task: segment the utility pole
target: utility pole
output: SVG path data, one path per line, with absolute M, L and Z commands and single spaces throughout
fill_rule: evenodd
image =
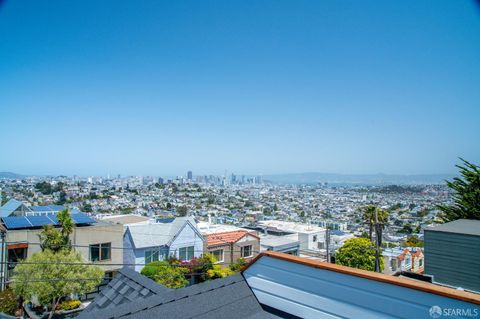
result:
M 330 263 L 330 252 L 329 247 L 330 237 L 329 228 L 327 224 L 326 231 L 326 258 L 328 263 Z
M 379 261 L 380 256 L 379 247 L 380 249 L 379 244 L 378 217 L 378 210 L 379 209 L 375 208 L 375 244 L 376 248 L 375 257 L 375 272 L 380 272 L 380 259 Z
M 6 278 L 6 268 L 7 264 L 5 260 L 6 258 L 6 253 L 5 232 L 4 232 L 0 229 L 1 246 L 0 271 L 0 291 L 3 291 L 5 287 Z

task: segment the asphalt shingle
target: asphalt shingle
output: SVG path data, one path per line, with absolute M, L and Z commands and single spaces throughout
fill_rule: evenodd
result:
M 170 292 L 171 290 L 128 268 L 124 268 L 119 271 L 115 277 L 99 294 L 94 300 L 82 313 L 85 317 L 91 317 L 87 314 L 98 312 L 97 311 L 106 309 L 107 311 L 124 304 L 133 302 L 139 299 L 143 299 L 153 296 Z M 139 293 L 143 291 L 143 295 Z

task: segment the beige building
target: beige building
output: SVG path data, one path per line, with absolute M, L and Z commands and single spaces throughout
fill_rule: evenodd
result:
M 123 225 L 102 221 L 94 223 L 75 227 L 73 232 L 70 236 L 72 245 L 74 249 L 80 252 L 85 262 L 91 262 L 99 265 L 106 264 L 118 264 L 101 266 L 106 271 L 107 275 L 122 267 L 123 257 Z M 39 236 L 43 228 L 28 228 L 26 229 L 14 229 L 6 231 L 6 260 L 9 262 L 16 262 L 25 259 L 35 253 L 41 251 Z M 7 282 L 13 274 L 14 264 L 8 264 L 7 275 Z
M 216 257 L 218 263 L 223 266 L 227 266 L 232 263 L 237 261 L 239 258 L 243 258 L 248 262 L 258 255 L 260 250 L 260 238 L 256 235 L 250 232 L 243 230 L 238 230 L 236 231 L 231 231 L 208 234 L 205 241 L 205 251 L 212 254 Z

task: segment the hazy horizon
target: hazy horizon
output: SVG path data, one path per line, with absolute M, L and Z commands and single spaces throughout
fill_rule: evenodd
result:
M 24 174 L 61 175 L 143 175 L 166 176 L 185 175 L 188 169 L 195 173 L 222 175 L 225 171 L 249 175 L 288 174 L 310 172 L 345 174 L 456 174 L 460 158 L 479 164 L 480 74 L 480 10 L 474 1 L 330 2 L 304 1 L 178 2 L 143 1 L 135 4 L 110 0 L 73 2 L 25 0 L 0 2 L 0 127 L 1 145 L 0 170 Z

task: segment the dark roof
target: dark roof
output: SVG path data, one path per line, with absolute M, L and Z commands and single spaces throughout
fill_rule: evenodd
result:
M 480 220 L 459 219 L 454 221 L 439 225 L 429 228 L 424 229 L 427 231 L 433 231 L 446 232 L 460 234 L 471 235 L 476 236 L 480 236 Z
M 84 312 L 77 318 L 99 319 L 116 318 L 142 319 L 147 318 L 218 318 L 241 319 L 248 318 L 252 319 L 275 318 L 280 318 L 275 315 L 263 310 L 241 273 L 221 279 L 218 279 L 171 291 L 158 295 L 138 300 L 109 309 L 96 311 Z
M 115 278 L 105 287 L 88 307 L 82 312 L 84 314 L 104 309 L 109 311 L 119 305 L 150 297 L 156 295 L 167 293 L 171 290 L 132 270 L 127 268 L 122 268 L 115 276 Z

